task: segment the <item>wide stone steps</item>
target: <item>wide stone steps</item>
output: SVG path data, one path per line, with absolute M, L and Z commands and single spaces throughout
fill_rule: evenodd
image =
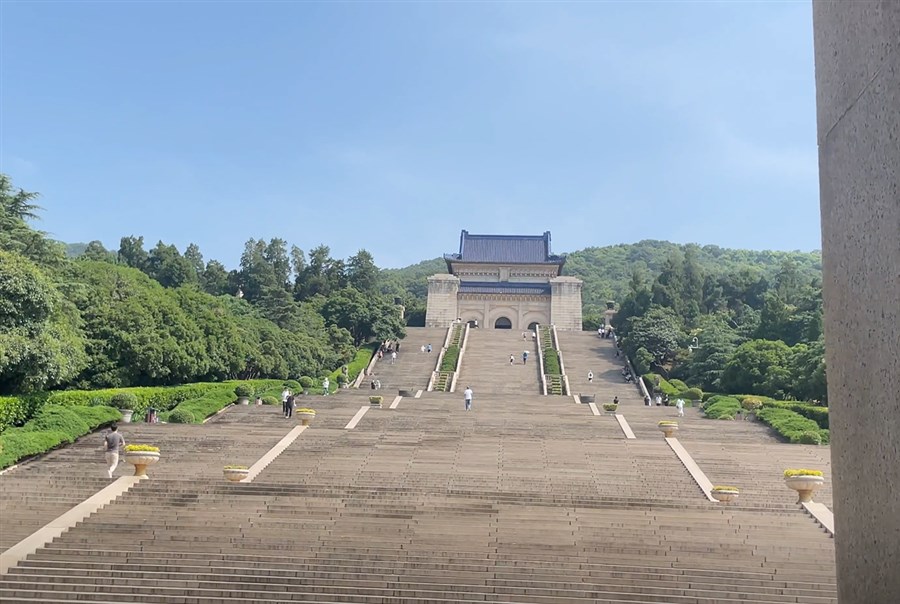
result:
M 430 379 L 447 333 L 447 328 L 406 327 L 407 336 L 401 341 L 400 350 L 396 359 L 391 365 L 391 355 L 387 353 L 375 363 L 371 375 L 367 376 L 360 385 L 360 389 L 371 390 L 370 384 L 373 379 L 380 380 L 383 392 L 369 393 L 383 395 L 388 402 L 401 389 L 417 390 L 426 388 Z M 430 343 L 432 347 L 432 353 L 421 353 L 421 347 Z
M 613 340 L 601 338 L 594 332 L 557 330 L 557 336 L 572 394 L 595 394 L 597 404 L 612 402 L 615 396 L 619 398 L 620 409 L 643 404 L 638 388 L 632 383 L 625 382 L 621 370 L 625 363 L 624 357 L 616 357 Z M 593 382 L 589 383 L 587 377 L 589 371 L 593 373 Z
M 522 332 L 509 330 L 485 329 L 470 329 L 456 390 L 461 393 L 466 386 L 473 388 L 475 405 L 495 399 L 499 394 L 513 397 L 522 394 L 540 394 L 540 375 L 537 351 L 537 343 L 531 339 L 530 332 L 523 341 Z M 527 362 L 523 364 L 522 355 L 526 350 L 530 353 Z M 509 359 L 512 354 L 515 362 L 510 366 Z

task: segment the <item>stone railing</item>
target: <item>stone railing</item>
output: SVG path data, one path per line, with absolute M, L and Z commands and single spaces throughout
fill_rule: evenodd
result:
M 463 334 L 461 339 L 461 343 L 459 347 L 460 350 L 457 359 L 457 363 L 453 375 L 449 391 L 454 393 L 455 391 L 457 380 L 460 373 L 462 360 L 466 349 L 470 327 L 468 323 L 466 323 L 463 329 Z
M 542 348 L 543 348 L 540 344 L 540 324 L 534 329 L 537 336 L 538 344 L 537 349 L 539 368 L 539 372 L 541 383 L 541 394 L 545 396 L 547 395 L 547 383 L 544 368 L 544 364 Z
M 556 326 L 551 324 L 553 343 L 554 347 L 557 351 L 565 390 L 563 394 L 567 395 L 571 393 L 568 377 L 565 368 L 563 354 L 559 345 L 559 341 Z
M 564 377 L 562 373 L 562 369 L 560 366 L 560 373 L 551 374 L 547 372 L 546 362 L 543 358 L 543 354 L 544 350 L 552 350 L 559 356 L 557 348 L 554 344 L 553 339 L 553 325 L 538 331 L 538 348 L 542 358 L 543 365 L 541 371 L 544 378 L 545 386 L 548 394 L 566 394 Z
M 433 371 L 427 387 L 427 391 L 448 391 L 454 385 L 454 374 L 458 372 L 460 358 L 457 359 L 456 368 L 457 371 L 442 371 L 441 368 L 446 353 L 449 348 L 454 345 L 461 345 L 462 332 L 463 324 L 459 322 L 454 322 L 448 329 L 443 345 L 440 351 Z M 464 327 L 468 328 L 468 324 Z

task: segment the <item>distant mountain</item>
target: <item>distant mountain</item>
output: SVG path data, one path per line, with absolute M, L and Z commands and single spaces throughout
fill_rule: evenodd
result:
M 804 278 L 821 278 L 821 252 L 767 251 L 728 249 L 712 245 L 680 244 L 655 240 L 646 240 L 633 244 L 621 244 L 612 246 L 587 248 L 569 253 L 562 274 L 579 277 L 584 281 L 583 304 L 587 311 L 605 308 L 605 300 L 622 301 L 629 289 L 633 270 L 646 270 L 650 279 L 655 278 L 673 253 L 692 253 L 703 272 L 714 276 L 744 270 L 761 273 L 768 278 L 772 278 L 786 260 L 793 261 Z M 399 269 L 385 269 L 381 273 L 386 289 L 399 288 L 423 300 L 427 297 L 427 277 L 433 274 L 447 272 L 446 264 L 442 258 L 436 258 Z

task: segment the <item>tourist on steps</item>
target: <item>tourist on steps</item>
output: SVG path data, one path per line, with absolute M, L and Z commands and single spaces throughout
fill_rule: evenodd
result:
M 528 354 L 529 354 L 527 350 L 525 351 L 524 351 L 522 356 L 523 364 L 527 364 Z
M 594 378 L 593 372 L 589 370 L 587 378 L 588 378 L 588 382 L 591 383 L 593 382 L 593 376 Z
M 676 400 L 676 404 L 675 405 L 678 412 L 678 417 L 683 417 L 684 415 L 684 400 L 680 398 Z
M 391 364 L 392 366 L 395 362 L 397 358 L 397 353 L 396 351 L 392 351 L 391 354 Z
M 283 410 L 283 414 L 286 419 L 287 415 L 287 407 L 288 399 L 292 396 L 292 392 L 289 388 L 285 387 L 281 394 L 282 400 Z
M 123 436 L 119 433 L 117 424 L 112 424 L 109 431 L 104 438 L 105 442 L 105 457 L 107 465 L 107 473 L 109 478 L 113 478 L 113 473 L 117 466 L 119 461 L 119 450 L 125 446 L 125 442 Z
M 330 381 L 328 377 L 326 377 L 323 381 L 323 396 L 328 396 L 329 392 L 330 385 Z M 393 352 L 394 356 L 396 356 L 395 352 L 394 354 Z
M 467 386 L 464 392 L 464 402 L 466 411 L 470 410 L 472 405 L 473 392 L 470 386 Z
M 512 353 L 509 357 L 509 364 L 512 365 L 514 364 L 514 356 Z
M 295 398 L 292 393 L 287 399 L 284 406 L 285 408 L 285 418 L 291 418 L 292 414 L 295 404 Z

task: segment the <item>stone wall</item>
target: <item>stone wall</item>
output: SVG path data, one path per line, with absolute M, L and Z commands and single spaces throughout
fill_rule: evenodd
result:
M 460 280 L 455 276 L 448 274 L 437 274 L 428 278 L 428 287 L 426 317 L 426 327 L 447 327 L 460 316 L 458 306 L 458 293 Z
M 552 294 L 551 299 L 551 313 L 550 322 L 555 325 L 558 330 L 565 330 L 582 331 L 582 280 L 572 277 L 557 277 L 550 280 Z
M 813 2 L 822 233 L 827 378 L 829 395 L 838 594 L 841 604 L 894 604 L 900 601 L 900 400 L 896 389 L 900 379 L 900 4 L 897 0 Z
M 550 317 L 551 296 L 507 296 L 492 294 L 459 294 L 459 316 L 466 322 L 477 320 L 480 328 L 493 328 L 495 321 L 502 316 L 511 320 L 513 330 L 525 330 L 530 323 L 548 324 Z

